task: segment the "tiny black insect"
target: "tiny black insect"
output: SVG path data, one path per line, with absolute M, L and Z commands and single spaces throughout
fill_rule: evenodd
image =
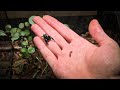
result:
M 44 39 L 46 43 L 47 45 L 50 40 L 54 40 L 52 37 L 46 34 L 42 34 L 44 35 L 42 36 Z

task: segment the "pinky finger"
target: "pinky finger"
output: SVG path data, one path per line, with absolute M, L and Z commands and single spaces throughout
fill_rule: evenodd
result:
M 52 68 L 57 61 L 57 59 L 55 55 L 49 50 L 41 39 L 37 36 L 35 37 L 34 38 L 34 42 L 37 47 L 45 59 Z

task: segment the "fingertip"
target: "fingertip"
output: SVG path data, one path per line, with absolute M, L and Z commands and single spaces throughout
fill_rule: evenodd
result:
M 33 40 L 35 43 L 39 41 L 37 40 L 41 39 L 37 36 L 36 35 L 33 39 Z
M 50 18 L 52 16 L 48 15 L 44 15 L 43 18 L 44 19 Z
M 93 19 L 89 24 L 89 32 L 91 30 L 98 24 L 98 20 L 97 19 Z
M 110 40 L 109 37 L 104 31 L 98 21 L 99 20 L 94 19 L 90 22 L 89 26 L 89 30 L 90 34 L 96 41 L 99 45 L 101 45 L 105 44 L 107 40 Z
M 98 20 L 96 19 L 94 19 L 90 22 L 93 23 L 98 23 Z
M 31 26 L 31 30 L 37 35 L 39 35 L 39 31 L 40 27 L 36 24 L 34 24 Z
M 39 19 L 40 17 L 41 16 L 36 16 L 31 20 L 35 21 Z
M 32 24 L 31 27 L 32 31 L 33 30 L 36 24 Z

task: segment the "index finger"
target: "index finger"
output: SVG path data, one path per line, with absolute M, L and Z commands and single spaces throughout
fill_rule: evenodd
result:
M 75 39 L 79 37 L 81 37 L 72 30 L 60 22 L 56 19 L 48 15 L 45 15 L 43 18 L 46 22 L 54 28 L 55 28 L 55 30 L 59 33 L 69 42 L 70 42 Z

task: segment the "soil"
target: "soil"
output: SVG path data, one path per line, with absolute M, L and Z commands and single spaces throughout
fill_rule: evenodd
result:
M 42 56 L 39 51 L 37 51 L 30 57 L 32 58 L 20 58 L 20 54 L 19 49 L 18 50 L 14 50 L 14 55 L 13 60 L 12 71 L 13 69 L 12 79 L 57 79 L 53 73 L 50 67 L 43 57 Z M 58 20 L 65 24 L 68 24 L 70 28 L 74 31 L 79 35 L 86 39 L 90 42 L 96 45 L 98 45 L 95 41 L 90 35 L 88 32 L 88 26 L 90 21 L 94 18 L 95 18 L 95 16 L 91 16 L 77 17 L 72 17 L 74 16 L 70 17 L 70 16 L 68 17 L 56 17 Z M 8 22 L 12 25 L 16 26 L 17 25 L 21 22 L 24 22 L 28 20 L 26 19 L 17 19 L 12 20 L 8 20 Z M 115 38 L 115 35 L 113 38 L 113 35 L 111 31 L 112 30 L 106 30 L 106 33 L 120 44 L 120 38 L 119 40 L 120 34 L 117 34 Z M 0 53 L 0 56 L 2 60 L 6 59 L 7 56 L 8 58 L 8 55 L 4 56 L 2 51 L 2 53 Z M 2 30 L 6 24 L 6 20 L 4 21 L 3 22 L 3 23 L 1 27 Z M 13 46 L 13 47 L 17 47 L 18 46 L 18 42 L 15 42 Z M 33 43 L 32 41 L 31 43 Z M 0 61 L 1 63 L 1 59 Z

